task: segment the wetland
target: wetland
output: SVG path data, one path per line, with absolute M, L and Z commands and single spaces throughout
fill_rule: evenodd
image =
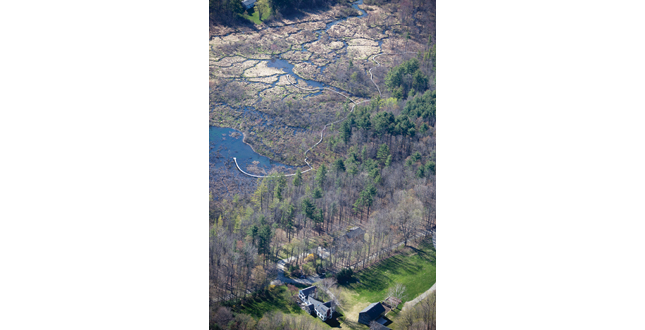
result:
M 334 6 L 328 11 L 314 11 L 290 18 L 284 18 L 248 28 L 221 27 L 212 34 L 209 43 L 210 99 L 209 127 L 236 129 L 245 135 L 244 143 L 228 144 L 221 140 L 211 140 L 211 150 L 233 150 L 243 154 L 249 149 L 256 154 L 257 168 L 252 166 L 250 173 L 263 175 L 295 167 L 306 168 L 304 152 L 320 140 L 320 133 L 326 124 L 344 118 L 352 108 L 352 103 L 363 102 L 380 93 L 376 85 L 382 85 L 387 69 L 405 60 L 407 55 L 378 57 L 379 66 L 373 59 L 375 55 L 400 53 L 404 42 L 406 50 L 418 50 L 423 46 L 412 40 L 404 40 L 401 22 L 393 13 L 381 7 L 366 5 L 361 0 L 350 4 L 354 11 L 349 15 L 341 15 L 342 6 Z M 228 185 L 236 192 L 244 193 L 242 186 L 255 186 L 257 179 L 249 177 L 238 177 L 226 164 L 233 160 L 222 158 L 229 152 L 220 152 L 217 164 L 211 163 L 211 191 L 222 182 L 249 181 L 247 185 Z M 306 155 L 313 166 L 329 158 L 331 154 L 322 144 Z M 336 127 L 328 127 L 326 134 L 333 134 Z M 333 93 L 322 88 L 337 91 Z M 221 173 L 213 173 L 225 168 Z M 350 97 L 352 102 L 342 95 Z

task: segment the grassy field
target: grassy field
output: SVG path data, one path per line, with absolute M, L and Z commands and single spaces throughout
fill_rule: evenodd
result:
M 436 281 L 436 266 L 435 251 L 430 239 L 420 243 L 418 249 L 408 247 L 404 253 L 391 257 L 367 269 L 361 271 L 354 275 L 355 279 L 348 284 L 341 285 L 342 293 L 345 303 L 345 309 L 338 311 L 343 315 L 337 320 L 327 324 L 327 326 L 357 329 L 366 328 L 357 322 L 358 312 L 373 302 L 382 301 L 386 296 L 389 288 L 400 282 L 407 287 L 406 292 L 407 296 L 399 307 L 405 302 L 413 299 L 431 287 Z M 233 312 L 247 314 L 259 319 L 267 313 L 276 312 L 307 315 L 300 307 L 291 303 L 290 298 L 294 293 L 289 291 L 285 285 L 280 285 L 272 288 L 241 305 L 230 306 Z M 390 319 L 395 318 L 398 310 L 394 310 L 388 314 Z
M 250 15 L 242 14 L 240 16 L 251 21 L 256 24 L 263 24 L 261 20 L 260 19 L 259 14 L 257 10 L 256 9 L 250 17 Z M 270 15 L 271 13 L 269 9 L 269 12 L 265 13 L 263 13 L 262 17 L 262 21 L 263 20 L 267 19 Z
M 281 312 L 287 314 L 301 315 L 304 317 L 309 317 L 316 322 L 324 325 L 327 327 L 335 327 L 338 323 L 334 321 L 329 321 L 332 323 L 326 323 L 316 317 L 312 316 L 303 310 L 297 305 L 291 303 L 290 298 L 295 292 L 290 292 L 286 285 L 282 285 L 280 286 L 276 286 L 268 290 L 267 293 L 259 295 L 251 300 L 247 300 L 243 306 L 238 305 L 232 306 L 232 312 L 247 314 L 257 319 L 261 319 L 265 314 L 273 312 Z M 298 290 L 303 288 L 306 286 L 298 285 Z
M 232 306 L 232 312 L 247 314 L 259 319 L 266 313 L 273 311 L 280 311 L 284 313 L 302 314 L 306 314 L 299 306 L 293 305 L 290 301 L 290 297 L 293 293 L 288 290 L 286 286 L 282 285 L 268 290 L 265 294 L 260 294 L 251 300 L 247 300 L 242 306 L 238 305 Z
M 357 319 L 358 312 L 371 303 L 381 301 L 386 298 L 389 288 L 393 287 L 397 282 L 406 286 L 406 298 L 402 300 L 402 304 L 413 299 L 430 288 L 436 281 L 436 267 L 435 250 L 430 240 L 424 240 L 417 249 L 407 248 L 405 253 L 391 257 L 370 268 L 360 271 L 354 276 L 356 280 L 342 286 L 347 308 L 346 316 L 349 320 Z

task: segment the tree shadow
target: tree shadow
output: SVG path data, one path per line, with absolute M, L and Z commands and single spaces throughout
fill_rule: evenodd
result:
M 324 5 L 322 6 L 307 8 L 295 9 L 285 12 L 281 13 L 282 17 L 285 19 L 293 20 L 297 19 L 299 20 L 304 18 L 310 15 L 317 15 L 326 12 L 332 8 Z
M 349 279 L 342 282 L 338 282 L 338 285 L 343 287 L 346 288 L 350 288 L 354 285 L 353 284 L 359 283 L 359 281 L 356 277 L 355 275 Z

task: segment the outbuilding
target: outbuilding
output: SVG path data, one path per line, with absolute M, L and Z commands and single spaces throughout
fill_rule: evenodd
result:
M 245 0 L 241 2 L 245 10 L 247 10 L 253 7 L 256 1 L 257 0 Z
M 380 302 L 376 302 L 371 304 L 364 309 L 359 313 L 358 322 L 369 326 L 371 321 L 376 321 L 384 314 L 386 310 Z

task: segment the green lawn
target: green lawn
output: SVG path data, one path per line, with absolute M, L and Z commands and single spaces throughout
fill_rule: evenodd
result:
M 432 246 L 431 239 L 421 243 L 418 249 L 407 248 L 404 253 L 389 258 L 354 275 L 355 280 L 350 283 L 341 285 L 347 304 L 340 312 L 344 315 L 338 320 L 345 326 L 352 328 L 365 328 L 355 322 L 359 311 L 372 302 L 382 301 L 386 296 L 389 288 L 397 283 L 401 283 L 406 286 L 407 297 L 402 303 L 413 299 L 431 287 L 436 282 L 436 267 L 435 250 Z M 289 301 L 292 294 L 284 284 L 268 290 L 264 293 L 246 301 L 243 306 L 238 304 L 231 306 L 233 312 L 247 314 L 259 319 L 268 312 L 275 311 L 286 313 L 307 315 L 303 310 Z M 389 315 L 393 317 L 397 314 L 393 310 Z M 346 319 L 350 315 L 352 320 Z
M 246 301 L 242 306 L 238 304 L 233 306 L 232 307 L 233 312 L 247 314 L 259 319 L 266 313 L 272 311 L 280 311 L 284 313 L 305 314 L 305 313 L 298 305 L 293 305 L 290 301 L 290 296 L 293 294 L 283 285 L 268 289 L 266 293 L 259 294 L 254 298 Z
M 418 251 L 408 247 L 406 253 L 394 256 L 382 261 L 376 265 L 361 271 L 353 276 L 359 281 L 343 285 L 353 297 L 356 302 L 362 301 L 372 303 L 385 299 L 389 289 L 397 283 L 400 283 L 406 286 L 406 298 L 402 300 L 402 303 L 413 299 L 430 288 L 436 281 L 436 255 L 430 239 L 421 242 Z
M 245 302 L 243 306 L 238 305 L 230 306 L 233 312 L 247 314 L 257 319 L 261 319 L 266 314 L 270 312 L 281 312 L 287 314 L 301 315 L 315 320 L 319 323 L 328 327 L 331 326 L 316 317 L 312 316 L 303 310 L 297 305 L 291 303 L 290 298 L 292 294 L 285 285 L 280 285 L 268 290 L 265 294 L 261 294 L 254 298 Z M 305 288 L 304 284 L 295 286 L 299 289 Z
M 255 10 L 251 16 L 244 14 L 240 14 L 240 16 L 253 22 L 256 24 L 263 24 L 261 20 L 260 19 L 259 14 L 257 10 Z M 270 9 L 268 13 L 263 13 L 262 20 L 266 20 L 270 15 L 271 14 Z

